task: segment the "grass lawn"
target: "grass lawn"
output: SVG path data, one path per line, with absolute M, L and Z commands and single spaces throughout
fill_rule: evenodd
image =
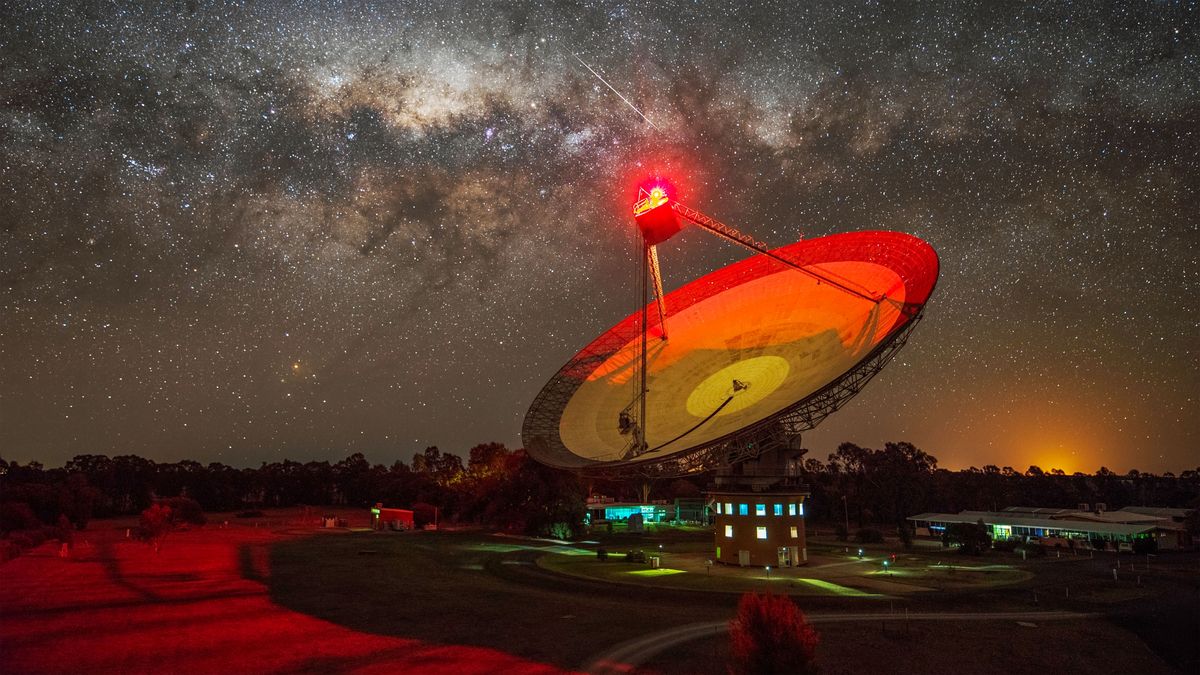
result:
M 462 532 L 386 533 L 316 530 L 307 514 L 287 512 L 249 523 L 210 517 L 211 526 L 171 535 L 161 553 L 124 538 L 126 524 L 95 522 L 67 560 L 46 546 L 0 568 L 0 672 L 101 673 L 156 672 L 553 672 L 576 669 L 619 644 L 687 624 L 728 621 L 739 595 L 683 590 L 721 584 L 728 590 L 789 590 L 793 584 L 812 587 L 795 599 L 802 608 L 819 614 L 883 611 L 893 607 L 831 576 L 817 579 L 812 569 L 791 570 L 798 576 L 765 579 L 765 570 L 726 569 L 727 577 L 673 564 L 672 556 L 700 555 L 709 542 L 703 533 L 657 533 L 655 538 L 618 533 L 602 542 L 611 550 L 665 550 L 665 567 L 596 561 L 593 544 L 572 545 Z M 1122 568 L 1120 583 L 1113 580 L 1105 558 L 1047 561 L 1021 568 L 1037 575 L 1033 582 L 995 585 L 983 582 L 973 591 L 911 594 L 901 601 L 919 611 L 971 611 L 1061 609 L 1104 612 L 1113 618 L 1029 627 L 1010 621 L 942 621 L 884 628 L 876 622 L 818 624 L 824 672 L 1164 672 L 1164 661 L 1148 651 L 1147 642 L 1186 671 L 1196 661 L 1196 556 L 1162 557 L 1149 570 Z M 647 672 L 724 672 L 723 639 L 685 643 L 648 664 Z M 869 565 L 833 550 L 819 553 L 830 575 L 845 574 L 868 580 L 879 573 Z M 1011 567 L 1001 557 L 972 561 L 973 569 L 937 570 L 933 573 L 987 579 Z M 558 576 L 533 564 L 540 558 L 555 566 L 605 570 L 588 578 Z M 1029 606 L 1031 591 L 1043 594 L 1040 607 Z
M 726 619 L 738 598 L 683 606 L 669 599 L 638 598 L 630 594 L 571 592 L 552 576 L 536 583 L 515 583 L 492 572 L 498 566 L 520 567 L 553 545 L 463 533 L 438 532 L 403 535 L 370 533 L 292 540 L 275 545 L 271 557 L 271 598 L 280 605 L 363 632 L 494 649 L 526 659 L 572 669 L 610 646 L 659 629 L 697 621 Z M 554 555 L 567 559 L 585 559 L 560 553 Z

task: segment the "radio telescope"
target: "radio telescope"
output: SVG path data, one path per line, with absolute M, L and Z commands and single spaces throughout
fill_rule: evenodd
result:
M 681 475 L 756 458 L 810 429 L 856 394 L 894 356 L 918 321 L 938 278 L 938 259 L 932 247 L 914 236 L 896 232 L 868 231 L 827 236 L 773 248 L 674 200 L 663 187 L 642 188 L 633 212 L 642 239 L 642 306 L 583 348 L 554 375 L 534 400 L 523 422 L 522 441 L 532 457 L 550 466 L 587 472 L 633 470 L 644 473 Z M 753 256 L 696 279 L 669 293 L 663 291 L 656 245 L 690 224 L 755 252 Z

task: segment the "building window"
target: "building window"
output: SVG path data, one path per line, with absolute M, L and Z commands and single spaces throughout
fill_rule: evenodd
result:
M 733 525 L 725 525 L 725 535 L 728 539 L 733 537 Z
M 718 515 L 722 514 L 721 505 L 719 502 L 715 504 L 715 510 Z
M 799 514 L 800 516 L 804 516 L 804 504 L 802 501 L 799 505 Z
M 797 505 L 794 503 L 788 503 L 788 516 L 797 516 Z
M 766 504 L 756 504 L 755 512 L 756 516 L 766 516 Z
M 778 503 L 773 505 L 773 516 L 783 516 L 783 505 Z
M 762 526 L 756 527 L 756 535 L 758 539 L 767 539 L 767 528 Z
M 748 515 L 748 504 L 740 503 L 739 505 L 738 514 L 743 516 Z
M 790 537 L 794 539 L 798 538 L 798 529 L 796 526 L 792 526 L 791 528 L 790 526 Z
M 725 503 L 724 510 L 727 515 L 734 515 L 733 507 L 732 503 Z

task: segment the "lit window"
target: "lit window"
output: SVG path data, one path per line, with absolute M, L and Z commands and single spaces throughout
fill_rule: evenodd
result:
M 773 516 L 783 516 L 783 505 L 778 503 L 773 505 Z
M 756 504 L 755 512 L 756 516 L 766 516 L 766 504 Z
M 788 503 L 788 516 L 795 516 L 797 513 L 797 505 L 794 503 Z
M 725 503 L 724 510 L 727 515 L 733 515 L 734 512 L 732 503 Z
M 800 516 L 804 516 L 804 505 L 802 501 L 799 505 L 799 514 Z
M 733 537 L 733 525 L 725 525 L 725 535 L 728 539 Z
M 794 539 L 799 537 L 798 536 L 798 528 L 794 526 L 790 527 L 790 537 Z
M 756 535 L 758 539 L 767 539 L 767 528 L 761 526 L 756 528 Z
M 742 502 L 739 506 L 738 513 L 743 516 L 748 515 L 748 505 Z
M 721 508 L 721 504 L 716 502 L 715 506 L 715 510 L 718 515 L 722 513 Z

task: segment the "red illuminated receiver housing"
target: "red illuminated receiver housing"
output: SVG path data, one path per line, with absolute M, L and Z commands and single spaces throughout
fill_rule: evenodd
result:
M 647 245 L 655 245 L 672 237 L 682 229 L 683 223 L 671 207 L 670 200 L 664 189 L 656 187 L 647 192 L 641 189 L 638 202 L 634 206 L 635 220 Z

